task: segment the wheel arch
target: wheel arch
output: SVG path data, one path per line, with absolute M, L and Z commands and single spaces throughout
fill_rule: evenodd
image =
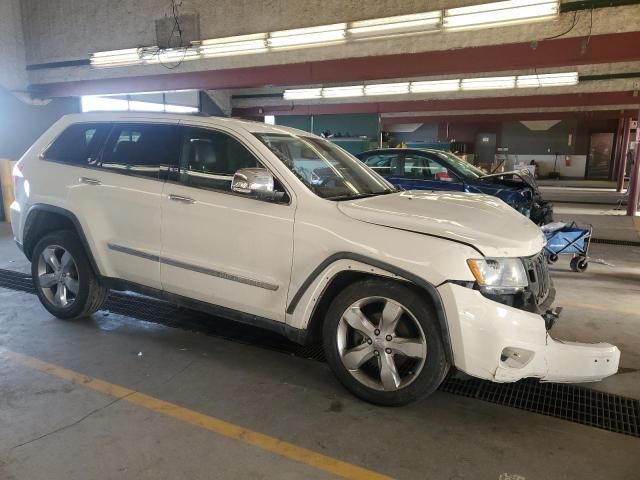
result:
M 317 301 L 313 307 L 306 328 L 306 342 L 312 341 L 319 338 L 322 327 L 324 316 L 331 302 L 342 289 L 353 282 L 368 278 L 383 278 L 387 280 L 408 285 L 418 294 L 426 294 L 426 298 L 433 307 L 437 318 L 448 361 L 453 362 L 453 352 L 444 304 L 436 286 L 418 276 L 396 266 L 363 255 L 346 252 L 340 252 L 329 257 L 315 268 L 291 299 L 287 308 L 287 314 L 293 314 L 297 308 L 304 307 L 300 303 L 304 295 L 321 274 L 334 263 L 341 260 L 349 260 L 373 267 L 370 271 L 347 268 L 339 271 L 332 276 L 322 290 Z M 384 274 L 380 271 L 388 272 L 392 276 Z
M 63 208 L 45 204 L 35 204 L 28 211 L 23 230 L 23 250 L 26 257 L 30 260 L 32 256 L 34 247 L 43 236 L 55 231 L 62 230 L 71 230 L 78 236 L 88 258 L 95 275 L 99 275 L 100 273 L 79 220 L 72 212 Z

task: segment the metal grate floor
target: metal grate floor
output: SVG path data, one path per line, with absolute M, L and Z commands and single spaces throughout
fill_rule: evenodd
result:
M 597 244 L 601 244 L 621 246 L 633 246 L 637 247 L 640 246 L 640 242 L 636 241 L 615 240 L 592 238 L 590 242 Z
M 640 437 L 640 400 L 619 396 L 569 384 L 541 383 L 534 379 L 527 379 L 514 383 L 502 384 L 471 378 L 461 378 L 451 375 L 441 384 L 440 391 L 520 409 L 577 423 L 631 436 Z M 300 346 L 275 333 L 219 318 L 212 321 L 212 317 L 203 313 L 175 306 L 162 300 L 121 292 L 111 292 L 104 309 L 122 315 L 185 330 L 195 331 L 300 357 L 324 362 L 324 354 L 320 345 Z M 0 287 L 34 294 L 35 290 L 30 275 L 12 271 L 0 269 Z

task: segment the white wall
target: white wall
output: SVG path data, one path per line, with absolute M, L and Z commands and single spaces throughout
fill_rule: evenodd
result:
M 558 155 L 557 170 L 562 177 L 569 177 L 584 178 L 586 165 L 586 155 L 571 155 L 571 166 L 566 166 L 564 155 Z M 529 164 L 531 160 L 535 160 L 538 167 L 538 174 L 541 176 L 546 176 L 554 170 L 555 155 L 542 155 L 521 154 L 517 155 L 510 155 L 510 157 L 515 159 L 515 165 L 520 164 Z

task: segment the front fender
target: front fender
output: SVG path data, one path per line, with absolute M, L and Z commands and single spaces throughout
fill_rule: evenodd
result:
M 287 307 L 286 318 L 287 326 L 300 331 L 308 330 L 317 307 L 322 300 L 329 287 L 339 274 L 346 272 L 356 272 L 372 276 L 386 277 L 394 280 L 407 282 L 414 285 L 423 291 L 433 303 L 445 346 L 449 359 L 453 359 L 453 355 L 445 309 L 437 287 L 417 275 L 390 264 L 358 254 L 346 252 L 341 252 L 332 255 L 318 265 L 291 298 Z

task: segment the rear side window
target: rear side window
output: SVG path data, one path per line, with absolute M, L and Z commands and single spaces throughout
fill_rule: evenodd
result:
M 102 155 L 101 168 L 108 170 L 163 180 L 167 179 L 171 170 L 177 169 L 179 161 L 179 150 L 178 127 L 173 125 L 155 124 L 140 124 L 136 123 L 124 124 L 119 123 L 114 125 Z
M 231 191 L 231 182 L 236 171 L 243 168 L 255 168 L 261 166 L 255 157 L 236 139 L 224 133 L 211 130 L 188 127 L 184 129 L 182 145 L 182 167 L 180 171 L 180 178 L 182 183 L 192 186 L 227 191 Z
M 87 123 L 81 124 L 74 124 L 68 127 L 53 143 L 44 154 L 44 159 L 81 166 L 91 166 L 97 164 L 101 149 L 108 134 L 111 124 Z

